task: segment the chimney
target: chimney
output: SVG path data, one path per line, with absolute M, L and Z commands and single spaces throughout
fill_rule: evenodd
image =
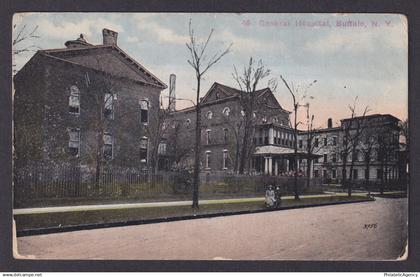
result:
M 103 38 L 103 44 L 106 45 L 117 45 L 117 41 L 118 33 L 114 31 L 105 28 L 102 30 Z
M 328 128 L 332 128 L 332 118 L 328 118 L 327 127 Z
M 174 74 L 170 74 L 169 85 L 169 110 L 171 111 L 175 111 L 176 109 L 176 96 L 175 92 L 176 84 L 176 75 Z

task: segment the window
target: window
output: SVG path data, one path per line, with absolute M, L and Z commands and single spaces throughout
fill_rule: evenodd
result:
M 228 107 L 226 107 L 224 108 L 222 113 L 226 116 L 229 116 L 230 114 L 230 108 Z
M 327 158 L 327 154 L 323 154 L 323 162 L 326 163 L 327 163 L 328 159 Z
M 337 137 L 333 137 L 332 139 L 333 139 L 332 143 L 333 141 L 333 146 L 336 146 L 337 144 Z
M 264 116 L 262 119 L 262 123 L 266 123 L 267 122 L 267 118 Z
M 300 138 L 299 143 L 299 148 L 301 149 L 303 146 L 303 142 Z
M 146 137 L 142 137 L 140 140 L 140 161 L 145 163 L 146 161 L 147 163 L 148 149 L 148 138 Z M 159 143 L 158 151 L 159 151 L 160 145 Z M 165 152 L 166 150 L 166 143 L 165 145 Z
M 190 127 L 191 121 L 190 119 L 186 119 L 186 126 L 189 127 Z
M 149 102 L 146 100 L 141 100 L 140 103 L 140 122 L 143 124 L 148 124 L 148 123 L 149 115 L 148 117 L 149 109 Z
M 108 160 L 113 158 L 113 138 L 111 133 L 105 133 L 103 137 L 103 144 L 104 142 L 103 151 L 104 157 L 107 161 Z
M 222 162 L 223 170 L 226 170 L 228 167 L 228 150 L 224 149 L 226 150 L 223 150 L 223 160 Z
M 206 115 L 207 119 L 212 119 L 213 113 L 210 111 L 208 111 Z
M 241 110 L 241 115 L 244 116 L 245 116 L 245 111 L 243 110 Z
M 70 87 L 69 107 L 69 112 L 75 114 L 79 114 L 80 112 L 80 92 L 78 88 L 78 87 L 73 85 L 73 86 Z
M 355 169 L 353 171 L 353 178 L 354 180 L 358 179 L 358 171 L 359 170 Z
M 211 153 L 210 151 L 206 151 L 205 156 L 206 154 L 205 164 L 207 169 L 210 169 L 211 165 Z
M 223 133 L 224 142 L 225 144 L 228 143 L 228 129 L 226 128 L 224 128 Z
M 382 177 L 382 173 L 381 169 L 377 169 L 376 171 L 377 175 L 377 179 L 381 179 Z
M 105 118 L 112 119 L 113 119 L 114 116 L 113 111 L 113 100 L 114 98 L 112 94 L 110 93 L 105 93 L 104 98 L 104 114 Z
M 324 146 L 327 146 L 327 137 L 326 137 L 322 140 L 324 140 Z
M 206 131 L 206 143 L 207 145 L 211 144 L 211 131 L 212 130 L 208 129 Z
M 338 154 L 334 153 L 332 155 L 332 160 L 334 163 L 337 162 L 337 155 Z
M 315 177 L 319 177 L 319 171 L 318 170 L 314 170 L 314 175 Z
M 370 176 L 369 177 L 370 173 L 369 175 L 369 170 L 366 170 L 365 168 L 365 179 L 369 180 Z
M 323 177 L 325 178 L 329 177 L 327 175 L 327 170 L 323 170 Z
M 74 156 L 78 156 L 79 155 L 80 147 L 80 130 L 78 129 L 70 129 L 69 132 L 69 151 L 70 155 Z
M 273 120 L 274 123 L 277 123 L 278 122 L 278 118 L 276 117 L 274 117 Z
M 337 175 L 336 177 L 336 171 L 334 168 L 332 171 L 332 178 L 335 179 L 336 179 Z
M 266 128 L 264 131 L 264 144 L 267 145 L 268 143 L 268 131 Z
M 318 137 L 317 139 L 316 137 L 315 140 L 314 146 L 317 147 L 318 147 L 319 141 Z
M 167 146 L 166 142 L 160 142 L 158 146 L 158 154 L 161 155 L 166 155 L 166 152 Z

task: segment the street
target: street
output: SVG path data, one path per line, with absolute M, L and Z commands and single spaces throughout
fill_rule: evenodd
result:
M 80 231 L 23 237 L 17 239 L 19 255 L 43 259 L 127 259 L 144 260 L 151 259 L 214 260 L 223 259 L 246 260 L 370 260 L 397 259 L 404 248 L 407 237 L 407 198 L 376 198 L 376 201 L 369 202 L 269 212 L 163 223 Z

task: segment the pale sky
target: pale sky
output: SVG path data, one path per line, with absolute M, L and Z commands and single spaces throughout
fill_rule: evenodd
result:
M 304 88 L 314 80 L 318 80 L 307 92 L 315 98 L 309 100 L 311 111 L 315 116 L 315 127 L 325 127 L 328 116 L 332 117 L 335 124 L 349 115 L 348 105 L 354 102 L 357 95 L 359 112 L 368 104 L 371 113 L 389 113 L 401 119 L 407 119 L 408 77 L 408 61 L 407 22 L 404 16 L 387 14 L 290 14 L 168 13 L 33 13 L 29 14 L 16 14 L 13 18 L 18 30 L 25 24 L 30 28 L 38 26 L 37 34 L 41 38 L 26 42 L 43 49 L 64 48 L 65 41 L 76 39 L 82 32 L 89 43 L 102 45 L 102 28 L 108 28 L 118 32 L 118 46 L 168 85 L 171 72 L 177 75 L 176 90 L 177 97 L 195 99 L 195 90 L 196 84 L 194 72 L 187 62 L 189 54 L 185 45 L 188 40 L 188 25 L 190 18 L 198 38 L 202 40 L 206 38 L 211 29 L 214 28 L 214 35 L 208 50 L 209 55 L 233 42 L 232 50 L 204 76 L 201 92 L 202 97 L 215 81 L 233 87 L 238 87 L 232 77 L 233 64 L 240 68 L 246 64 L 251 56 L 255 59 L 260 59 L 271 71 L 270 77 L 260 83 L 259 88 L 266 87 L 269 78 L 277 78 L 281 75 L 296 87 Z M 286 88 L 279 79 L 279 85 L 275 95 L 282 107 L 290 111 L 292 107 L 292 99 Z M 16 57 L 17 69 L 21 68 L 35 52 L 28 52 Z M 177 101 L 177 109 L 192 105 L 187 101 Z M 336 26 L 341 22 L 351 21 L 351 26 Z M 302 107 L 299 118 L 303 118 L 305 111 Z M 167 95 L 167 90 L 162 94 Z

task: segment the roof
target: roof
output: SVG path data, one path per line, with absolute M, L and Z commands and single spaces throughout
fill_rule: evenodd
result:
M 241 90 L 224 85 L 217 82 L 214 82 L 213 84 L 201 101 L 203 103 L 209 102 L 213 102 L 214 100 L 209 99 L 212 94 L 216 89 L 220 91 L 224 94 L 225 98 L 236 97 L 240 95 L 241 94 Z M 256 97 L 259 97 L 266 93 L 272 91 L 268 88 L 264 88 L 264 89 L 257 90 L 255 91 Z
M 273 145 L 265 145 L 263 146 L 257 146 L 253 155 L 277 155 L 292 156 L 296 154 L 294 154 L 294 150 L 293 148 L 289 148 Z M 303 157 L 308 155 L 309 154 L 305 151 L 297 149 L 297 155 Z M 311 157 L 316 157 L 321 156 L 316 154 L 312 154 Z
M 353 118 L 354 119 L 359 119 L 368 120 L 370 119 L 383 117 L 384 118 L 389 118 L 393 120 L 400 121 L 398 118 L 390 114 L 371 114 L 373 115 L 358 116 Z M 347 118 L 343 119 L 340 121 L 345 121 L 352 120 L 352 118 Z
M 66 48 L 40 50 L 33 56 L 40 56 L 36 54 L 57 58 L 63 61 L 108 73 L 114 76 L 127 78 L 164 89 L 168 86 L 160 80 L 142 65 L 132 58 L 116 45 L 85 45 L 84 47 Z M 27 64 L 31 62 L 32 58 Z

